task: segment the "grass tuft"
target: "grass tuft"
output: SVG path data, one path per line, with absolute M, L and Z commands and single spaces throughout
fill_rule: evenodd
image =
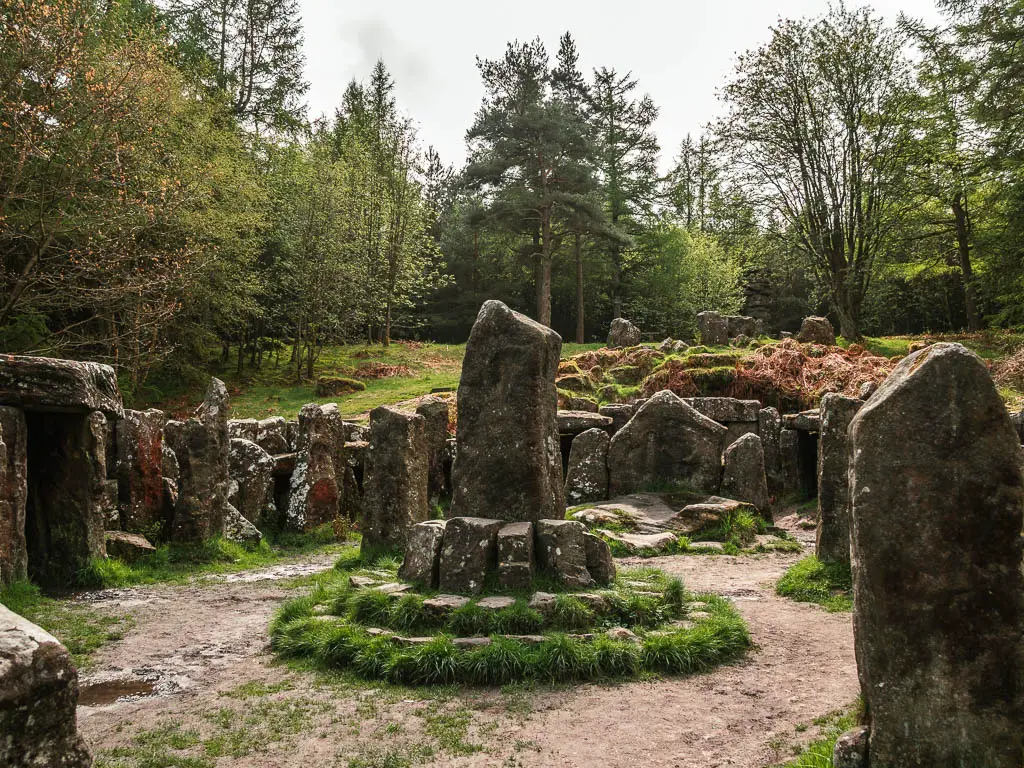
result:
M 815 603 L 821 605 L 831 612 L 844 612 L 852 610 L 852 576 L 849 564 L 823 562 L 815 556 L 809 556 L 797 562 L 787 570 L 776 586 L 777 594 L 801 602 Z

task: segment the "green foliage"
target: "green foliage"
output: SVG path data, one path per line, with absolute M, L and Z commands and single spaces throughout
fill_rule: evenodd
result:
M 843 612 L 852 610 L 852 577 L 849 564 L 823 562 L 814 556 L 809 556 L 791 566 L 777 584 L 776 591 L 779 595 L 787 597 L 799 602 L 812 602 L 823 606 L 831 612 Z
M 356 592 L 349 601 L 353 619 L 363 624 L 373 627 L 385 626 L 391 618 L 393 597 L 386 593 L 373 589 L 363 589 Z
M 491 627 L 493 632 L 501 634 L 533 634 L 539 632 L 544 626 L 544 617 L 538 612 L 530 608 L 522 601 L 518 600 L 512 606 L 500 610 L 495 613 Z
M 519 642 L 500 637 L 494 637 L 489 645 L 474 649 L 466 654 L 464 666 L 468 680 L 479 685 L 502 685 L 528 678 L 533 662 L 532 655 L 526 646 Z
M 578 631 L 586 629 L 593 625 L 595 617 L 593 611 L 589 608 L 578 598 L 570 594 L 561 594 L 556 596 L 552 619 L 553 626 L 568 631 Z

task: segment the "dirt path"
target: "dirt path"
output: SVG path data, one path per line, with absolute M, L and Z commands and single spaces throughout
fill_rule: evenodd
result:
M 634 766 L 697 768 L 732 766 L 759 768 L 789 757 L 794 744 L 806 741 L 816 733 L 811 720 L 851 703 L 858 693 L 850 617 L 775 597 L 772 584 L 799 555 L 769 554 L 744 557 L 672 557 L 640 561 L 680 575 L 692 591 L 712 591 L 732 598 L 747 622 L 758 648 L 743 663 L 695 677 L 605 686 L 428 692 L 324 681 L 274 665 L 266 650 L 268 620 L 279 603 L 297 592 L 266 578 L 289 574 L 262 572 L 220 583 L 117 591 L 101 596 L 97 604 L 134 613 L 136 626 L 123 640 L 100 651 L 86 683 L 132 675 L 153 680 L 158 695 L 79 709 L 80 727 L 96 752 L 138 744 L 137 733 L 172 725 L 230 737 L 236 729 L 243 744 L 218 759 L 214 765 L 271 767 L 448 765 L 471 766 Z M 264 697 L 255 709 L 287 705 L 293 719 L 267 736 L 265 723 L 253 719 L 254 702 L 236 693 L 243 684 L 259 683 Z M 308 569 L 328 567 L 326 562 L 313 561 Z

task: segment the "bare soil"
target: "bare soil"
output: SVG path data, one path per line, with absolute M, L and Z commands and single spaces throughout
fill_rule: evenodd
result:
M 205 748 L 217 768 L 232 766 L 285 767 L 442 765 L 463 766 L 634 766 L 700 768 L 719 766 L 762 767 L 783 761 L 818 732 L 812 720 L 851 704 L 858 692 L 850 617 L 774 596 L 774 583 L 799 554 L 772 554 L 739 557 L 679 556 L 622 562 L 656 566 L 681 576 L 691 591 L 711 591 L 731 598 L 748 623 L 757 647 L 742 663 L 692 677 L 606 685 L 548 688 L 414 690 L 328 679 L 275 664 L 267 648 L 267 625 L 278 604 L 298 593 L 284 578 L 330 567 L 324 558 L 310 559 L 291 569 L 281 567 L 203 583 L 112 591 L 90 596 L 98 609 L 133 613 L 135 626 L 121 641 L 101 649 L 83 685 L 103 683 L 102 691 L 119 689 L 110 681 L 147 681 L 156 695 L 139 695 L 79 708 L 80 727 L 93 750 L 110 765 L 136 765 L 112 760 L 113 748 L 136 749 L 150 731 L 163 728 L 193 729 L 203 738 L 224 737 L 217 745 L 237 739 L 231 750 Z M 256 683 L 257 693 L 241 694 L 239 687 Z M 287 706 L 291 720 L 273 716 Z M 196 746 L 180 755 L 204 754 Z

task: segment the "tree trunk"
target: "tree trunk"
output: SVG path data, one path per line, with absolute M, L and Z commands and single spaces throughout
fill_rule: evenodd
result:
M 392 304 L 390 298 L 386 301 L 385 316 L 385 325 L 383 331 L 383 345 L 386 349 L 390 346 L 391 340 L 392 308 Z
M 958 259 L 962 274 L 962 282 L 964 294 L 964 298 L 969 330 L 976 331 L 981 330 L 981 323 L 977 308 L 973 279 L 973 274 L 970 251 L 970 221 L 964 203 L 964 196 L 962 191 L 958 191 L 954 196 L 951 205 L 955 223 Z
M 576 270 L 576 341 L 579 345 L 585 343 L 585 319 L 584 296 L 584 280 L 581 245 L 581 235 L 576 232 L 574 246 Z

